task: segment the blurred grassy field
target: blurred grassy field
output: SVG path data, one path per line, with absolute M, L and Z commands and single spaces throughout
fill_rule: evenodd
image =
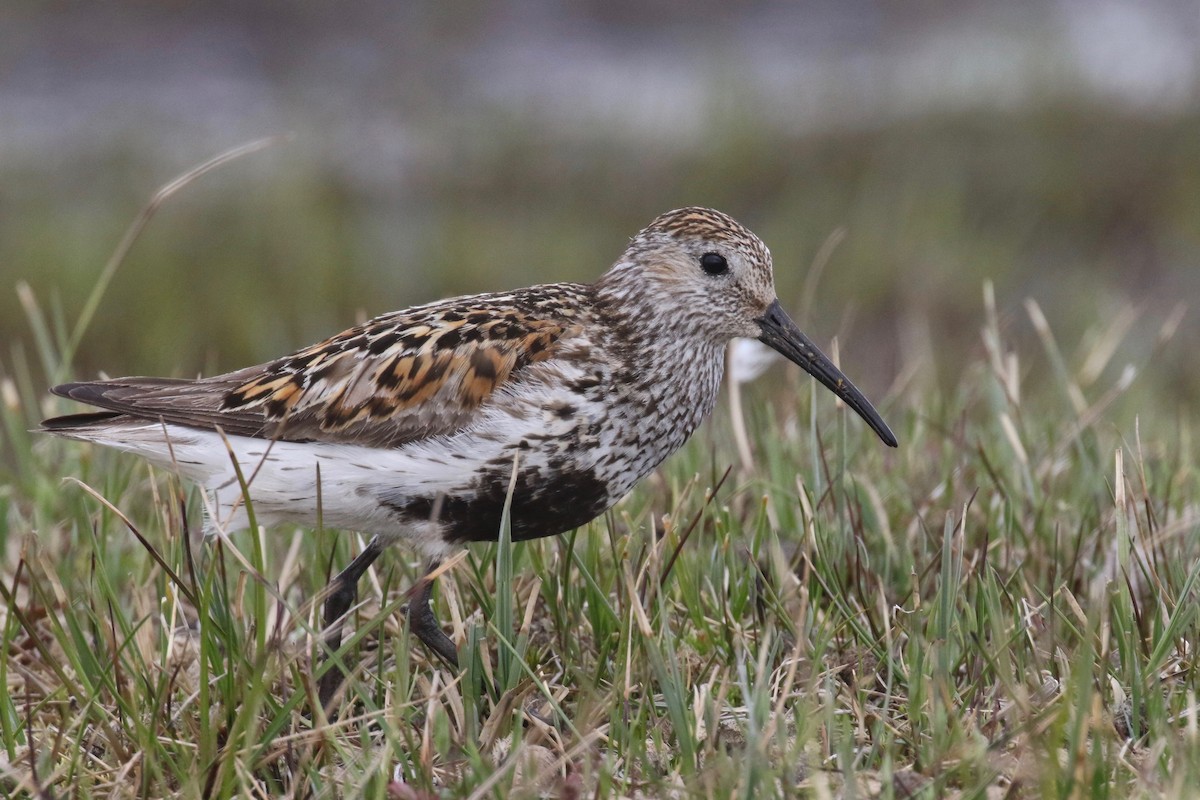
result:
M 1070 342 L 1131 304 L 1148 319 L 1164 317 L 1178 300 L 1200 295 L 1200 142 L 1195 115 L 1154 120 L 1120 116 L 1103 107 L 1056 107 L 1052 110 L 920 118 L 870 131 L 803 135 L 747 124 L 714 130 L 701 149 L 634 151 L 599 137 L 579 142 L 498 118 L 446 132 L 428 160 L 410 167 L 404 195 L 371 196 L 332 168 L 292 156 L 286 144 L 208 176 L 164 208 L 118 273 L 75 364 L 78 374 L 187 374 L 233 368 L 278 355 L 338 331 L 353 319 L 443 296 L 556 280 L 591 280 L 612 262 L 628 238 L 660 211 L 692 203 L 727 209 L 761 235 L 774 250 L 781 298 L 797 313 L 804 277 L 820 246 L 836 231 L 845 230 L 802 322 L 822 342 L 839 333 L 867 387 L 886 387 L 894 375 L 935 348 L 942 386 L 952 379 L 977 341 L 980 288 L 985 277 L 995 282 L 1002 313 L 1017 312 L 1026 296 L 1035 298 Z M 0 203 L 0 333 L 6 342 L 28 342 L 28 328 L 12 287 L 20 279 L 68 319 L 79 310 L 112 247 L 153 190 L 174 175 L 149 172 L 132 154 L 67 172 L 5 174 Z M 1196 362 L 1179 348 L 1155 377 L 1156 388 L 1178 403 L 1200 391 Z M 714 117 L 753 120 L 753 110 L 733 107 Z
M 364 585 L 344 720 L 332 725 L 304 713 L 313 682 L 313 600 L 329 571 L 359 550 L 354 536 L 287 530 L 188 549 L 197 500 L 171 479 L 127 458 L 26 433 L 47 410 L 45 373 L 62 371 L 52 333 L 40 356 L 15 296 L 3 295 L 4 476 L 0 496 L 4 615 L 0 653 L 0 791 L 98 796 L 437 796 L 1188 797 L 1200 776 L 1194 649 L 1200 569 L 1196 321 L 1178 312 L 1200 289 L 1200 149 L 1194 116 L 1149 122 L 1098 108 L 1060 108 L 1051 113 L 925 118 L 866 132 L 803 137 L 732 127 L 702 153 L 630 153 L 606 142 L 562 142 L 502 124 L 446 143 L 455 165 L 431 163 L 411 176 L 412 197 L 381 203 L 288 158 L 286 145 L 203 178 L 160 212 L 110 288 L 70 373 L 191 373 L 232 368 L 304 345 L 366 315 L 448 294 L 599 275 L 632 233 L 662 209 L 696 203 L 728 209 L 762 235 L 775 253 L 781 296 L 820 344 L 837 335 L 843 368 L 878 402 L 902 443 L 890 452 L 794 370 L 780 368 L 744 392 L 753 461 L 740 464 L 726 404 L 683 452 L 609 515 L 567 538 L 503 548 L 478 548 L 439 584 L 438 602 L 472 664 L 505 691 L 498 698 L 437 668 L 407 637 L 398 609 L 417 571 L 406 552 L 391 553 Z M 53 327 L 72 325 L 113 245 L 162 176 L 131 170 L 70 188 L 27 175 L 16 212 L 0 217 L 3 275 L 26 280 Z M 145 543 L 114 513 L 65 476 L 85 483 L 128 517 Z M 845 230 L 822 272 L 809 272 L 820 248 Z

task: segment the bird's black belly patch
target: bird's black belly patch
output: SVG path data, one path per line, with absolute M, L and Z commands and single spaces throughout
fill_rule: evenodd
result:
M 581 526 L 605 511 L 610 504 L 607 484 L 597 479 L 592 472 L 557 472 L 550 481 L 544 474 L 520 473 L 513 496 L 511 515 L 511 534 L 514 542 L 557 535 Z M 509 486 L 509 475 L 497 475 L 482 478 L 476 492 L 469 495 L 431 499 L 413 499 L 403 504 L 388 504 L 410 522 L 433 520 L 443 524 L 447 543 L 498 540 L 502 513 Z

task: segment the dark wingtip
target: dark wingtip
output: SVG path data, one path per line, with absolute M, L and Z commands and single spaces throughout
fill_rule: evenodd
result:
M 81 402 L 90 403 L 92 399 L 101 395 L 99 384 L 92 382 L 69 382 L 54 386 L 49 389 L 50 393 L 62 397 L 77 400 Z
M 110 421 L 121 414 L 115 411 L 100 411 L 66 415 L 50 418 L 41 422 L 38 430 L 49 432 L 61 431 L 76 429 Z M 49 392 L 54 395 L 92 405 L 105 405 L 102 401 L 105 386 L 104 382 L 69 382 L 50 387 Z
M 92 412 L 54 417 L 42 421 L 38 430 L 45 432 L 52 432 L 82 428 L 110 421 L 122 415 L 116 412 Z

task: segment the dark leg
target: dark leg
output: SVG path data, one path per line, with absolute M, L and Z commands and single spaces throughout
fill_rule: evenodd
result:
M 428 563 L 426 573 L 411 590 L 411 597 L 408 607 L 408 616 L 411 630 L 420 640 L 440 657 L 453 670 L 458 671 L 458 661 L 456 648 L 452 640 L 444 633 L 433 612 L 430 603 L 434 578 L 429 576 L 440 566 L 440 561 L 435 559 Z
M 325 601 L 324 612 L 326 661 L 341 647 L 345 614 L 356 604 L 358 583 L 362 575 L 381 554 L 384 546 L 378 537 L 373 537 L 362 552 L 341 572 L 329 583 L 332 590 Z M 340 686 L 344 676 L 340 668 L 335 667 L 327 670 L 320 680 L 319 697 L 322 706 L 328 708 L 330 701 Z

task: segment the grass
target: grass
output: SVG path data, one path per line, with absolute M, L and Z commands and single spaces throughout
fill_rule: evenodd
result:
M 463 649 L 464 676 L 451 675 L 407 634 L 402 608 L 421 565 L 399 547 L 369 571 L 341 656 L 353 671 L 336 721 L 310 712 L 322 667 L 316 653 L 321 589 L 365 542 L 351 532 L 286 528 L 201 542 L 198 500 L 189 487 L 133 458 L 29 433 L 40 418 L 67 408 L 44 394 L 48 379 L 70 376 L 76 318 L 35 288 L 20 290 L 31 348 L 14 347 L 0 366 L 0 681 L 0 794 L 13 796 L 570 797 L 1190 797 L 1200 774 L 1194 650 L 1200 565 L 1196 414 L 1181 388 L 1200 384 L 1177 314 L 1142 314 L 1131 301 L 1081 294 L 1070 314 L 983 279 L 994 265 L 1017 259 L 1024 241 L 979 209 L 934 194 L 923 237 L 947 249 L 946 263 L 971 265 L 972 296 L 898 293 L 897 314 L 912 322 L 932 306 L 935 334 L 900 363 L 890 391 L 872 393 L 901 441 L 892 451 L 791 366 L 740 389 L 740 405 L 725 404 L 687 447 L 607 515 L 570 535 L 536 542 L 475 547 L 438 582 L 436 608 Z M 961 197 L 998 207 L 1022 193 L 1020 169 L 989 177 L 968 148 L 953 152 Z M 866 204 L 918 199 L 882 159 L 880 171 L 860 173 Z M 1052 230 L 1085 239 L 1094 186 L 1075 205 L 1044 203 L 1070 218 Z M 1089 155 L 1108 146 L 1084 140 L 1045 195 L 1089 173 Z M 870 263 L 868 224 L 851 231 L 842 260 Z M 841 360 L 855 378 L 870 351 L 856 335 Z M 1012 144 L 1036 155 L 1041 128 L 1034 120 Z M 749 455 L 740 454 L 730 407 L 739 407 Z M 835 298 L 851 270 L 828 270 Z M 829 181 L 856 169 L 834 160 Z M 1024 159 L 1031 174 L 1057 161 Z M 972 130 L 953 130 L 948 140 L 972 141 Z M 898 263 L 927 256 L 901 247 Z M 1195 222 L 1180 212 L 1176 235 Z M 937 236 L 962 223 L 960 239 Z
M 1127 383 L 1083 391 L 1048 327 L 1039 353 L 1015 352 L 986 294 L 981 354 L 953 392 L 914 410 L 883 402 L 903 445 L 891 452 L 797 373 L 771 387 L 742 387 L 753 462 L 739 467 L 725 409 L 686 449 L 609 514 L 572 535 L 532 543 L 478 547 L 439 582 L 438 608 L 466 649 L 466 677 L 451 675 L 406 635 L 401 607 L 418 571 L 410 555 L 397 549 L 370 574 L 345 656 L 354 669 L 338 721 L 308 713 L 321 667 L 314 659 L 318 595 L 330 573 L 362 545 L 352 534 L 286 529 L 204 543 L 195 539 L 196 499 L 174 479 L 130 458 L 24 433 L 47 408 L 20 372 L 5 384 L 4 427 L 23 454 L 2 497 L 8 522 L 0 647 L 0 785 L 5 793 L 44 796 L 550 796 L 1081 797 L 1188 796 L 1200 773 L 1193 652 L 1200 546 L 1193 428 L 1182 418 L 1156 427 L 1156 438 L 1113 427 L 1095 407 Z M 1057 378 L 1036 388 L 1020 385 L 1029 359 L 1045 359 Z

